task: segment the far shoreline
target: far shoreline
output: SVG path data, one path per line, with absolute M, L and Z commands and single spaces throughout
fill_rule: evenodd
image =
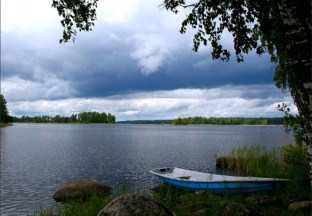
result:
M 262 127 L 269 126 L 285 126 L 282 124 L 269 124 L 265 125 L 257 124 L 173 124 L 167 123 L 161 124 L 163 123 L 127 123 L 123 122 L 109 123 L 64 123 L 46 122 L 14 122 L 10 124 L 0 124 L 0 127 L 14 126 L 12 125 L 16 124 L 37 124 L 64 125 L 163 125 L 182 126 L 245 126 L 243 127 L 250 126 L 264 126 Z

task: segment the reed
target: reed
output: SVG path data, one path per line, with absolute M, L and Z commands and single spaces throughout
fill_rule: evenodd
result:
M 273 148 L 268 151 L 266 147 L 260 146 L 244 146 L 242 147 L 234 148 L 232 151 L 231 156 L 228 160 L 227 165 L 229 170 L 234 171 L 239 175 L 249 176 L 266 177 L 280 177 L 284 176 L 283 172 L 281 169 L 281 156 L 279 148 Z
M 111 198 L 109 197 L 105 197 L 105 198 L 95 195 L 93 195 L 90 199 L 85 202 L 72 202 L 65 205 L 64 206 L 61 210 L 60 214 L 56 214 L 59 216 L 86 216 L 97 215 L 103 207 L 107 205 L 111 200 Z
M 235 148 L 233 149 L 230 157 L 226 158 L 226 166 L 229 171 L 238 175 L 250 176 L 265 177 L 285 178 L 289 179 L 286 190 L 283 190 L 282 198 L 285 200 L 296 200 L 309 199 L 311 192 L 309 182 L 309 165 L 307 147 L 306 145 L 296 144 L 286 144 L 281 147 L 269 149 L 261 146 L 247 146 Z
M 56 206 L 52 209 L 42 210 L 37 210 L 34 215 L 35 216 L 50 216 L 54 215 L 61 216 L 90 216 L 94 215 L 95 216 L 99 213 L 102 208 L 112 201 L 112 197 L 102 197 L 95 193 L 88 199 L 84 201 L 74 201 L 63 204 L 60 204 Z

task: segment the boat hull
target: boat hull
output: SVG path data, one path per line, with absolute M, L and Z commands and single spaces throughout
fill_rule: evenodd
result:
M 159 177 L 161 180 L 176 187 L 187 190 L 196 191 L 200 191 L 204 190 L 209 191 L 215 193 L 249 193 L 259 191 L 272 190 L 273 186 L 273 182 L 202 182 L 182 181 L 168 178 L 164 177 Z
M 264 178 L 252 177 L 244 177 L 234 176 L 220 175 L 209 173 L 205 173 L 194 171 L 177 168 L 163 168 L 151 170 L 150 172 L 155 175 L 164 182 L 179 188 L 194 191 L 200 191 L 204 190 L 209 191 L 215 193 L 248 193 L 253 192 L 260 191 L 273 190 L 274 184 L 289 181 L 286 179 Z

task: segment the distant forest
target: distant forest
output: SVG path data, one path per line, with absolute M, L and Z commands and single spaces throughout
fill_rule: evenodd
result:
M 282 118 L 217 118 L 209 117 L 211 118 L 201 117 L 189 117 L 187 118 L 179 118 L 175 119 L 172 123 L 175 125 L 179 125 L 198 124 L 204 124 L 223 125 L 283 125 L 284 123 L 284 119 Z
M 27 116 L 17 117 L 13 117 L 13 122 L 30 123 L 115 123 L 115 116 L 109 113 L 107 115 L 105 112 L 101 113 L 97 112 L 84 112 L 77 114 L 73 114 L 69 117 L 65 117 L 63 116 L 57 115 L 53 117 L 49 116 L 39 116 L 31 117 Z
M 123 124 L 163 124 L 186 125 L 191 124 L 196 125 L 201 124 L 224 125 L 284 125 L 284 118 L 245 118 L 231 117 L 227 118 L 203 117 L 188 117 L 186 118 L 179 118 L 172 120 L 140 120 L 120 121 L 116 123 Z M 77 114 L 73 114 L 69 117 L 57 115 L 53 117 L 45 115 L 46 116 L 39 116 L 31 117 L 27 116 L 17 117 L 13 117 L 13 122 L 30 123 L 115 123 L 116 117 L 110 113 L 88 112 L 84 112 Z
M 123 124 L 172 124 L 173 122 L 173 120 L 129 120 L 127 121 L 119 121 L 116 123 Z

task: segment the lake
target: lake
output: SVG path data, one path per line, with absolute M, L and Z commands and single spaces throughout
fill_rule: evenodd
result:
M 283 126 L 214 126 L 210 125 L 193 126 L 116 124 L 111 125 L 95 124 L 14 124 L 14 126 L 1 128 L 1 174 L 1 182 L 0 210 L 1 216 L 22 215 L 34 215 L 33 210 L 40 207 L 44 208 L 49 207 L 53 204 L 52 195 L 63 184 L 70 181 L 80 179 L 89 179 L 98 181 L 111 186 L 117 191 L 125 182 L 133 190 L 149 190 L 158 184 L 157 179 L 149 173 L 149 170 L 157 167 L 172 166 L 195 170 L 215 172 L 215 160 L 217 156 L 229 155 L 233 147 L 251 145 L 261 145 L 269 148 L 292 142 L 293 136 L 284 132 Z

